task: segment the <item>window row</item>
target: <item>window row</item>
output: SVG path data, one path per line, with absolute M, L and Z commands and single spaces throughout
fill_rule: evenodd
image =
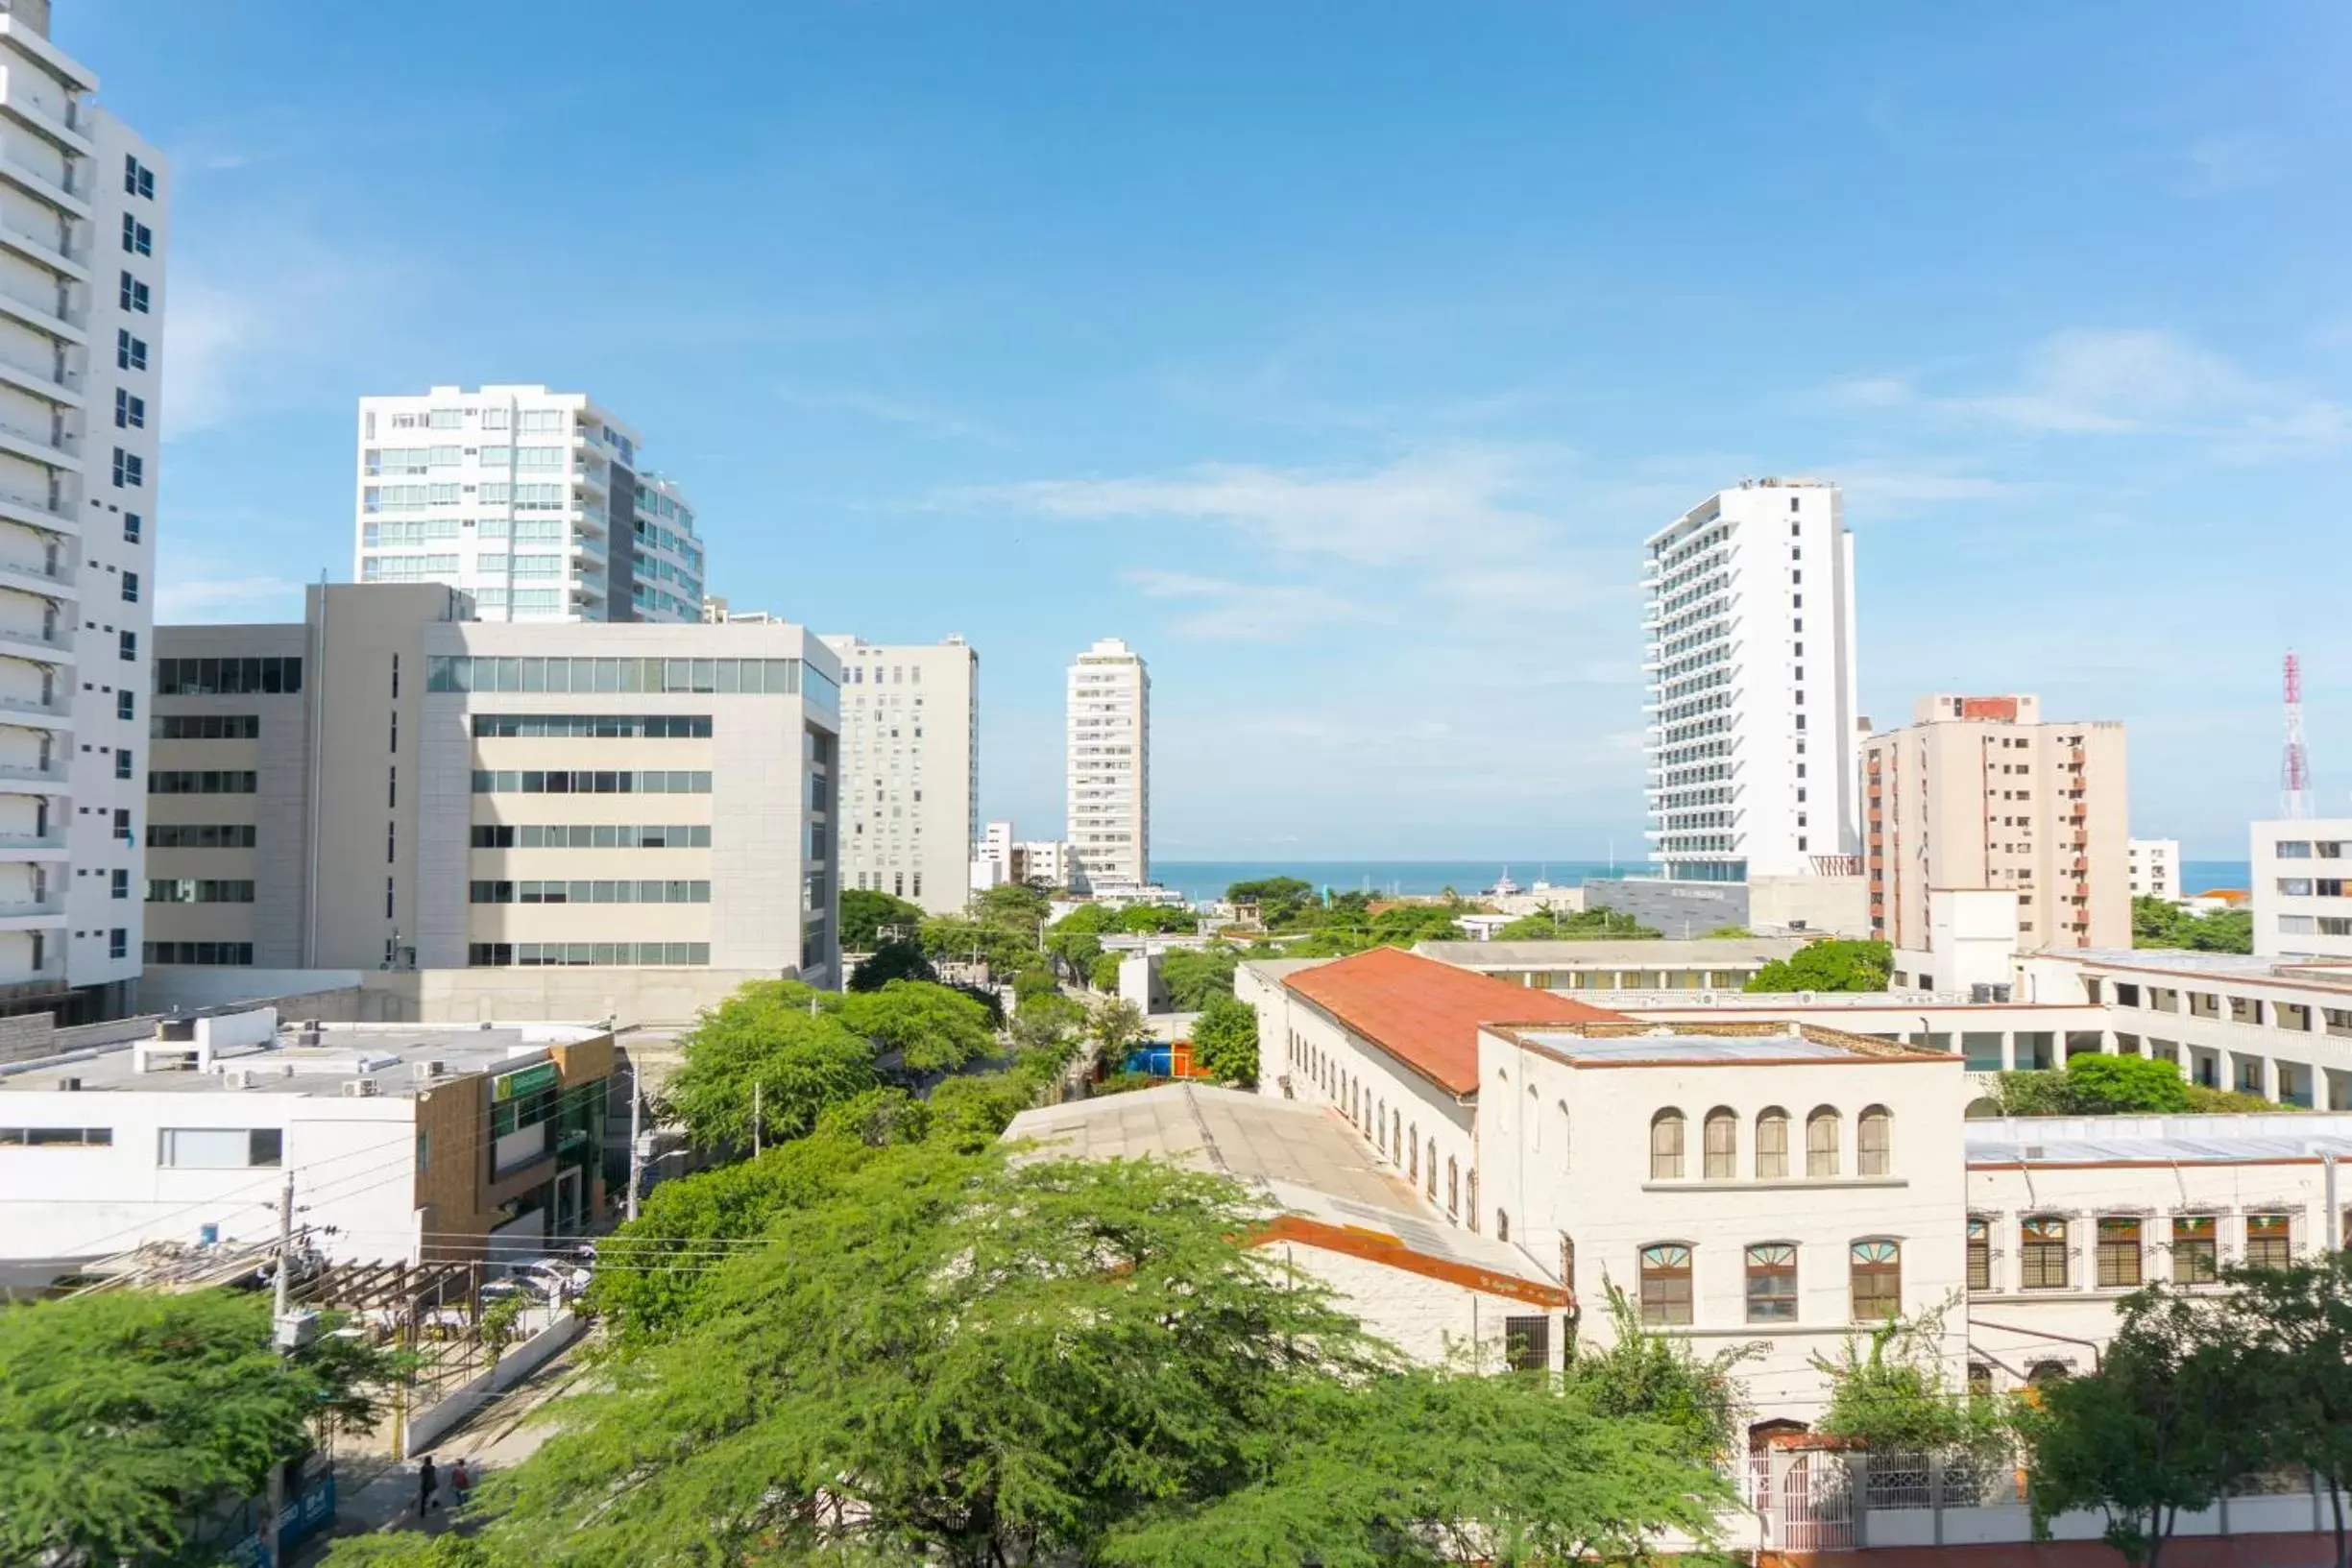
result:
M 470 902 L 477 905 L 601 904 L 709 904 L 711 883 L 707 880 L 476 880 L 472 881 Z
M 297 655 L 236 658 L 158 658 L 155 663 L 157 695 L 190 695 L 276 693 L 299 694 L 303 688 L 303 659 Z
M 252 824 L 150 824 L 146 833 L 146 844 L 148 848 L 222 849 L 255 848 L 256 843 L 256 827 Z
M 434 691 L 532 692 L 655 692 L 792 695 L 801 690 L 802 662 L 796 659 L 699 659 L 433 656 L 427 658 L 427 690 Z M 812 681 L 831 689 L 833 682 L 819 672 L 811 672 Z
M 598 966 L 707 966 L 711 960 L 708 943 L 646 942 L 598 942 L 589 943 L 471 943 L 468 963 L 473 967 Z
M 1640 1248 L 1639 1303 L 1643 1322 L 1661 1325 L 1689 1325 L 1695 1321 L 1695 1248 L 1685 1242 L 1657 1242 Z M 1799 1244 L 1787 1241 L 1751 1244 L 1743 1249 L 1745 1321 L 1758 1324 L 1793 1323 L 1799 1319 Z M 1855 1241 L 1847 1247 L 1846 1279 L 1850 1321 L 1866 1322 L 1901 1315 L 1901 1245 L 1892 1239 L 1872 1238 Z
M 0 1149 L 18 1147 L 111 1147 L 113 1141 L 113 1130 L 109 1127 L 17 1127 L 0 1126 Z
M 1743 1119 L 1732 1109 L 1719 1107 L 1708 1113 L 1703 1122 L 1703 1149 L 1699 1174 L 1705 1180 L 1734 1180 L 1740 1175 L 1739 1141 Z M 1756 1180 L 1784 1178 L 1791 1174 L 1790 1114 L 1774 1105 L 1757 1114 L 1751 1173 Z M 1842 1117 L 1835 1108 L 1824 1105 L 1809 1112 L 1805 1122 L 1805 1175 L 1808 1178 L 1834 1178 L 1842 1173 Z M 1649 1169 L 1651 1180 L 1680 1180 L 1688 1173 L 1685 1119 L 1680 1109 L 1668 1108 L 1655 1114 L 1651 1125 Z M 1854 1175 L 1867 1177 L 1892 1174 L 1892 1114 L 1885 1106 L 1867 1106 L 1857 1118 Z
M 205 879 L 152 879 L 148 881 L 146 902 L 168 904 L 250 904 L 255 902 L 255 883 L 249 880 Z
M 252 794 L 257 791 L 257 774 L 250 770 L 159 770 L 149 773 L 149 793 L 161 794 Z
M 1402 1168 L 1409 1185 L 1422 1189 L 1433 1203 L 1440 1200 L 1440 1148 L 1435 1136 L 1423 1141 L 1417 1122 L 1411 1123 L 1320 1048 L 1293 1031 L 1287 1042 L 1290 1062 L 1304 1069 L 1309 1078 L 1392 1166 Z M 1445 1159 L 1443 1200 L 1449 1218 L 1465 1221 L 1472 1231 L 1478 1230 L 1478 1175 L 1474 1169 L 1465 1173 L 1454 1156 Z M 1509 1241 L 1507 1218 L 1498 1215 L 1497 1239 Z
M 151 737 L 158 739 L 257 739 L 259 727 L 258 714 L 175 714 L 151 717 Z
M 600 714 L 558 713 L 554 714 L 475 714 L 473 720 L 473 735 L 478 738 L 711 738 L 713 718 L 707 714 Z
M 2028 1291 L 2059 1291 L 2087 1288 L 2074 1262 L 2075 1222 L 2060 1216 L 2029 1216 L 2018 1221 L 2019 1288 Z M 2135 1289 L 2147 1282 L 2146 1252 L 2153 1241 L 2153 1221 L 2131 1216 L 2109 1216 L 2092 1220 L 2090 1288 Z M 2165 1243 L 2170 1254 L 2172 1284 L 2207 1284 L 2218 1280 L 2220 1262 L 2218 1217 L 2206 1214 L 2170 1216 Z M 2241 1263 L 2253 1267 L 2283 1267 L 2292 1260 L 2292 1217 L 2283 1214 L 2246 1215 Z M 1967 1284 L 1973 1292 L 2000 1290 L 1995 1283 L 1992 1220 L 1971 1218 L 1967 1233 Z
M 255 960 L 253 944 L 249 942 L 150 941 L 143 944 L 143 960 L 150 965 L 252 966 Z
M 712 774 L 706 770 L 473 770 L 473 792 L 476 794 L 502 793 L 563 794 L 648 793 L 707 794 L 712 790 Z
M 478 849 L 709 848 L 711 830 L 708 825 L 521 824 L 477 824 L 473 829 L 472 847 Z

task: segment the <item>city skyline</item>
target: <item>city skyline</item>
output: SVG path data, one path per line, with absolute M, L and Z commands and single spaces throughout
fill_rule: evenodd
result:
M 1162 857 L 1626 854 L 1641 832 L 1638 542 L 1715 489 L 1774 472 L 1839 482 L 1856 537 L 1860 708 L 1888 728 L 1928 690 L 2039 690 L 2053 712 L 2129 726 L 2136 833 L 2231 857 L 2276 796 L 2278 652 L 2303 650 L 2319 807 L 2340 810 L 2352 773 L 2351 641 L 2247 534 L 2294 549 L 2293 574 L 2327 580 L 2352 550 L 2319 522 L 2346 434 L 2342 220 L 2308 200 L 2342 160 L 2340 116 L 2316 72 L 2345 39 L 2340 14 L 2298 6 L 2260 39 L 2181 6 L 2121 39 L 2097 7 L 2054 7 L 2023 18 L 1721 19 L 1703 41 L 1659 18 L 1347 20 L 1309 10 L 1252 20 L 1244 41 L 1152 10 L 1050 29 L 1043 12 L 942 19 L 916 38 L 854 10 L 667 17 L 621 60 L 534 76 L 531 12 L 483 17 L 463 55 L 287 4 L 188 16 L 90 0 L 59 10 L 60 44 L 106 66 L 107 94 L 175 156 L 178 188 L 160 607 L 165 619 L 283 619 L 305 579 L 347 570 L 350 422 L 363 393 L 490 380 L 591 387 L 636 422 L 699 508 L 718 594 L 893 643 L 964 633 L 991 665 L 980 812 L 1045 826 L 1060 815 L 1060 673 L 1071 647 L 1109 632 L 1150 648 L 1161 689 L 1153 850 Z M 1743 94 L 1767 78 L 1802 84 L 1728 138 L 1709 116 L 1660 120 L 1658 104 Z M 571 216 L 617 182 L 673 200 L 679 220 L 581 227 Z M 691 104 L 643 113 L 652 80 L 694 80 Z M 559 213 L 569 268 L 540 265 Z

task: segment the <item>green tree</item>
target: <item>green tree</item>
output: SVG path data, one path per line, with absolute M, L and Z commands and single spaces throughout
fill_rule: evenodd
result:
M 2014 1451 L 2016 1427 L 2006 1403 L 1952 1385 L 1944 1354 L 1945 1312 L 1939 1309 L 1909 1318 L 1899 1317 L 1845 1337 L 1835 1357 L 1813 1356 L 1813 1365 L 1831 1379 L 1831 1399 L 1816 1430 L 1856 1447 L 1882 1454 L 1963 1454 L 1988 1464 Z
M 1099 1001 L 1088 1016 L 1087 1034 L 1101 1046 L 1104 1059 L 1115 1067 L 1128 1051 L 1152 1038 L 1143 1011 L 1133 1003 L 1114 998 Z
M 1016 1006 L 1041 998 L 1058 994 L 1058 982 L 1053 971 L 1046 968 L 1029 968 L 1016 973 L 1013 983 L 1013 996 Z
M 845 889 L 838 894 L 838 916 L 840 924 L 840 945 L 844 952 L 871 952 L 882 939 L 880 932 L 883 926 L 901 928 L 901 939 L 911 939 L 927 917 L 922 907 L 878 890 Z
M 2094 1372 L 2043 1386 L 2039 1408 L 2026 1417 L 2031 1499 L 2038 1521 L 2071 1510 L 2098 1509 L 2108 1521 L 2102 1537 L 2132 1564 L 2156 1568 L 2181 1511 L 2196 1512 L 2210 1506 L 2228 1483 L 2261 1457 L 2263 1412 L 2250 1404 L 2243 1352 L 2215 1303 L 2157 1286 L 2124 1298 L 2122 1323 Z
M 2352 1488 L 2352 1252 L 2331 1249 L 2273 1269 L 2232 1267 L 2224 1273 L 2230 1291 L 2226 1330 L 2247 1352 L 2250 1404 L 2261 1411 L 2262 1434 L 2270 1461 L 2308 1468 L 2328 1483 L 2337 1568 L 2352 1568 L 2344 1497 Z
M 1232 997 L 1234 977 L 1241 956 L 1238 950 L 1222 943 L 1197 950 L 1179 949 L 1163 953 L 1160 958 L 1160 978 L 1167 991 L 1170 1008 L 1177 1012 L 1198 1012 L 1207 1007 L 1215 997 Z
M 972 917 L 982 924 L 1000 928 L 1019 936 L 1027 947 L 1033 949 L 1051 906 L 1047 893 L 1026 883 L 1005 883 L 974 895 L 969 906 Z
M 2063 1072 L 2030 1071 L 2001 1073 L 1999 1081 L 1999 1097 L 2004 1116 L 2036 1116 L 2185 1113 L 2193 1109 L 2192 1089 L 2172 1063 L 2141 1056 L 2086 1052 L 2070 1057 Z
M 789 982 L 753 982 L 703 1016 L 695 1029 L 681 1039 L 684 1061 L 664 1094 L 670 1109 L 701 1147 L 751 1145 L 756 1101 L 763 1139 L 771 1142 L 806 1135 L 824 1107 L 879 1086 L 872 1045 L 818 1001 L 814 993 Z
M 1096 958 L 1087 977 L 1089 987 L 1098 992 L 1116 994 L 1119 988 L 1121 955 L 1116 953 L 1103 953 Z
M 1809 943 L 1789 957 L 1765 963 L 1744 988 L 1749 992 L 1874 992 L 1886 990 L 1891 971 L 1892 945 L 1881 941 L 1825 939 Z
M 1116 919 L 1116 929 L 1128 934 L 1175 934 L 1196 932 L 1200 919 L 1191 908 L 1151 905 L 1132 905 L 1118 912 Z
M 2134 948 L 2250 953 L 2252 950 L 2252 912 L 2243 909 L 2217 909 L 2201 916 L 2170 901 L 2145 895 L 2132 900 L 2133 940 Z
M 900 1087 L 871 1089 L 851 1098 L 828 1105 L 819 1115 L 812 1138 L 846 1140 L 871 1147 L 885 1147 L 923 1142 L 931 1133 L 933 1113 L 929 1103 Z
M 1601 907 L 1575 911 L 1540 911 L 1517 918 L 1497 930 L 1496 940 L 1516 940 L 1658 939 L 1661 933 L 1639 923 L 1636 916 Z
M 908 1069 L 917 1073 L 952 1071 L 994 1053 L 998 1043 L 987 1006 L 956 988 L 913 980 L 897 980 L 843 998 L 840 1007 L 841 1020 L 880 1049 L 896 1053 Z
M 911 980 L 935 983 L 939 977 L 921 946 L 913 942 L 893 940 L 879 944 L 856 968 L 850 977 L 847 988 L 852 993 L 881 990 L 885 986 Z
M 1212 997 L 1195 1024 L 1192 1033 L 1195 1065 L 1223 1082 L 1249 1088 L 1255 1085 L 1260 1069 L 1257 1013 L 1253 1007 L 1226 994 Z
M 327 1411 L 362 1424 L 377 1414 L 377 1394 L 395 1373 L 394 1361 L 350 1339 L 328 1334 L 292 1359 L 274 1350 L 268 1298 L 215 1290 L 175 1293 L 117 1291 L 0 1310 L 0 1558 L 14 1563 L 73 1562 L 210 1563 L 218 1554 L 197 1549 L 188 1538 L 191 1523 L 228 1502 L 262 1492 L 272 1466 L 297 1459 L 312 1447 L 310 1422 Z
M 1256 905 L 1264 927 L 1272 930 L 1288 929 L 1315 907 L 1315 889 L 1309 882 L 1296 878 L 1279 876 L 1231 883 L 1225 891 L 1226 902 L 1237 905 Z
M 1000 1137 L 1017 1114 L 1036 1103 L 1040 1084 L 1032 1073 L 1008 1072 L 953 1076 L 936 1085 L 928 1098 L 931 1139 L 966 1151 L 979 1151 Z
M 1641 1321 L 1639 1308 L 1619 1287 L 1603 1281 L 1611 1331 L 1606 1343 L 1586 1343 L 1566 1381 L 1602 1417 L 1653 1419 L 1673 1435 L 1673 1452 L 1691 1463 L 1711 1464 L 1737 1451 L 1744 1399 L 1736 1373 L 1739 1365 L 1760 1354 L 1760 1347 L 1741 1344 L 1701 1358 L 1685 1339 L 1655 1333 Z

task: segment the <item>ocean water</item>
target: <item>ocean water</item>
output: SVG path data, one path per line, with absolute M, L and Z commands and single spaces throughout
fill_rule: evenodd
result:
M 1467 897 L 1491 889 L 1505 872 L 1524 889 L 1542 877 L 1557 885 L 1577 885 L 1589 877 L 1627 876 L 1647 868 L 1645 862 L 1565 859 L 1528 858 L 1508 860 L 1155 861 L 1152 868 L 1153 880 L 1194 901 L 1220 898 L 1231 883 L 1281 876 L 1297 877 L 1322 890 L 1435 895 L 1449 887 Z
M 2181 876 L 2184 891 L 2192 895 L 2217 888 L 2247 889 L 2250 882 L 2250 863 L 2243 860 L 2199 860 L 2183 858 L 2181 865 Z

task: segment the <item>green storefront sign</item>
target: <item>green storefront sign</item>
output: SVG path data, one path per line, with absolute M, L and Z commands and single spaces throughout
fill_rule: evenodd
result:
M 556 1087 L 561 1079 L 558 1065 L 549 1060 L 493 1078 L 493 1103 L 502 1103 Z

